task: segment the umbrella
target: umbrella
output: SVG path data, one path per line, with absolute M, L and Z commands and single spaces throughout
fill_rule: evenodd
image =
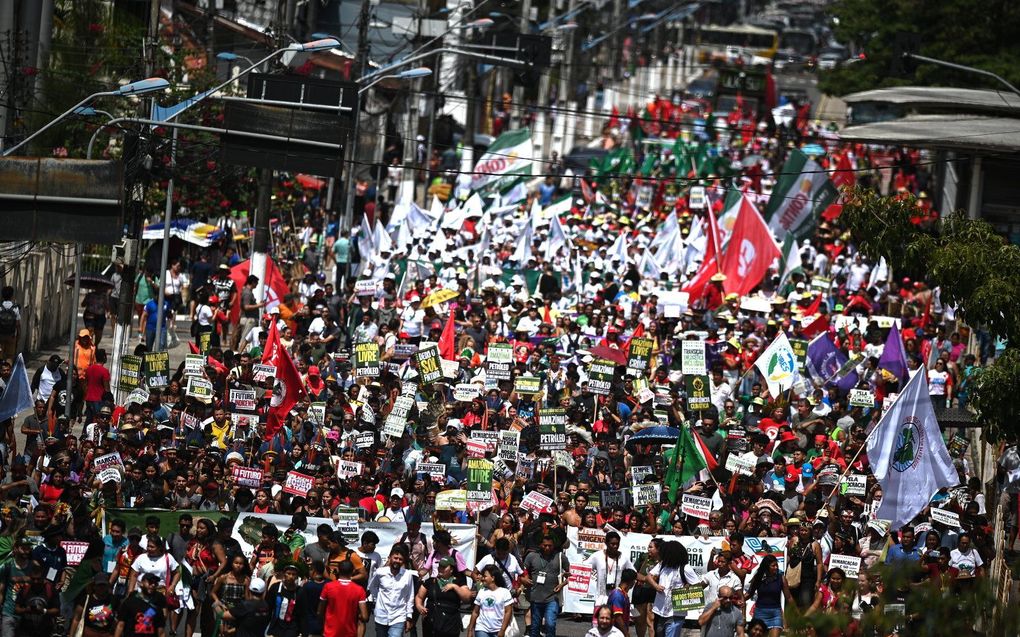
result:
M 626 365 L 627 361 L 627 356 L 624 351 L 603 345 L 599 345 L 589 350 L 589 354 L 595 358 L 599 358 L 621 365 Z
M 633 451 L 634 446 L 652 444 L 656 445 L 667 444 L 675 444 L 680 436 L 680 430 L 676 428 L 660 425 L 656 425 L 641 430 L 629 437 L 626 443 L 626 449 Z
M 820 156 L 825 154 L 825 150 L 821 145 L 817 144 L 809 144 L 804 146 L 800 149 L 805 155 L 812 156 Z
M 100 273 L 92 272 L 80 274 L 80 286 L 85 289 L 96 290 L 106 289 L 113 290 L 114 284 L 112 280 Z M 74 274 L 70 274 L 63 282 L 69 287 L 74 287 Z
M 459 297 L 459 291 L 443 288 L 428 295 L 422 303 L 422 308 L 428 308 L 453 299 Z

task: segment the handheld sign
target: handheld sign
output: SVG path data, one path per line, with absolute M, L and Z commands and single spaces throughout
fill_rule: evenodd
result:
M 119 383 L 121 390 L 130 390 L 139 387 L 144 377 L 142 371 L 142 358 L 138 356 L 127 355 L 122 357 Z
M 689 515 L 698 519 L 708 520 L 712 508 L 712 499 L 688 494 L 684 494 L 682 497 L 681 512 L 686 515 Z
M 513 345 L 505 343 L 493 343 L 488 346 L 486 354 L 486 377 L 501 380 L 510 380 L 513 363 Z
M 253 381 L 257 383 L 262 383 L 266 381 L 266 379 L 271 377 L 275 378 L 277 371 L 275 365 L 256 364 L 252 366 L 253 376 Z
M 486 460 L 477 458 L 468 458 L 467 463 L 467 470 L 468 474 L 467 485 L 467 502 L 486 503 L 491 502 L 492 494 L 492 463 Z
M 414 355 L 414 359 L 417 363 L 419 376 L 423 385 L 430 386 L 434 383 L 441 380 L 443 376 L 443 371 L 439 351 L 436 346 L 432 346 L 418 350 Z
M 305 497 L 314 484 L 314 477 L 295 471 L 291 471 L 287 473 L 285 483 L 283 487 L 283 492 L 301 497 Z
M 256 392 L 253 390 L 237 389 L 230 389 L 228 394 L 229 402 L 233 403 L 235 409 L 243 411 L 254 411 L 256 408 Z
M 705 344 L 702 340 L 683 340 L 681 343 L 681 370 L 684 375 L 707 375 L 707 370 Z
M 519 450 L 521 432 L 513 430 L 503 430 L 499 432 L 499 442 L 497 448 L 497 456 L 502 460 L 512 462 L 517 462 Z
M 636 376 L 644 376 L 647 372 L 649 368 L 652 356 L 652 350 L 654 343 L 653 339 L 640 337 L 631 339 L 627 363 L 628 370 L 632 370 Z
M 530 395 L 538 395 L 541 391 L 541 380 L 539 377 L 527 376 L 519 376 L 515 381 L 514 391 L 519 394 Z
M 566 427 L 567 416 L 565 410 L 561 408 L 553 408 L 551 409 L 540 409 L 539 416 L 540 449 L 549 451 L 564 450 L 566 446 Z
M 146 386 L 151 389 L 156 388 L 164 388 L 169 384 L 170 376 L 170 363 L 169 352 L 165 351 L 159 351 L 157 352 L 147 352 L 142 355 L 143 371 Z
M 688 404 L 688 408 L 693 411 L 701 411 L 709 409 L 712 405 L 711 400 L 711 390 L 709 380 L 707 375 L 699 375 L 695 376 L 685 376 Z
M 600 359 L 595 359 L 590 363 L 588 373 L 589 375 L 588 388 L 591 393 L 598 395 L 610 395 L 612 390 L 612 381 L 614 376 L 615 368 L 614 363 Z
M 355 375 L 361 377 L 378 377 L 380 374 L 380 355 L 378 343 L 372 342 L 358 343 L 354 344 L 355 368 Z
M 259 468 L 243 467 L 239 465 L 234 465 L 232 469 L 232 474 L 238 486 L 252 488 L 261 488 L 263 481 L 263 470 Z
M 385 419 L 382 432 L 389 437 L 399 438 L 403 436 L 410 410 L 416 405 L 413 397 L 404 395 L 400 395 L 395 400 L 390 412 Z
M 660 498 L 661 488 L 661 484 L 651 484 L 632 487 L 634 506 L 637 507 L 646 506 L 659 503 Z

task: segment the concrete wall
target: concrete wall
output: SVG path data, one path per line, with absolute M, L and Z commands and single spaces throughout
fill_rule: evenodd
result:
M 25 256 L 23 251 L 0 260 L 0 286 L 12 285 L 15 290 L 15 299 L 21 307 L 22 325 L 18 351 L 30 353 L 56 344 L 65 347 L 69 336 L 71 312 L 78 309 L 71 304 L 72 290 L 62 282 L 73 272 L 74 257 L 73 246 L 60 244 L 37 244 Z

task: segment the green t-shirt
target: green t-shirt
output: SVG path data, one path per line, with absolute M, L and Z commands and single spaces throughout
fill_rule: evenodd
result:
M 350 261 L 350 241 L 348 238 L 340 237 L 334 243 L 332 247 L 335 262 L 345 264 Z
M 12 559 L 0 569 L 0 582 L 3 582 L 5 586 L 5 593 L 2 610 L 4 616 L 13 616 L 15 611 L 15 602 L 20 590 L 29 584 L 29 578 L 25 571 L 20 568 Z

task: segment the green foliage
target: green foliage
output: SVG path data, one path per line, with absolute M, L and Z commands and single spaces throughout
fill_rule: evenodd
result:
M 864 254 L 872 258 L 885 257 L 895 272 L 925 281 L 941 288 L 941 301 L 957 306 L 959 316 L 971 325 L 982 327 L 1010 344 L 1005 353 L 976 376 L 973 403 L 993 438 L 1016 439 L 1020 433 L 1020 403 L 1014 399 L 1020 395 L 1020 355 L 1015 348 L 1020 341 L 1020 267 L 1020 247 L 1009 244 L 985 221 L 968 219 L 961 211 L 945 217 L 930 230 L 911 223 L 911 218 L 916 212 L 916 200 L 883 197 L 870 190 L 858 188 L 846 193 L 848 200 L 841 219 L 851 230 L 854 240 Z
M 1020 83 L 1020 47 L 1015 36 L 1020 28 L 1020 3 L 1011 0 L 839 0 L 832 5 L 831 14 L 839 20 L 834 32 L 838 40 L 844 43 L 854 43 L 865 50 L 868 59 L 821 75 L 819 86 L 824 93 L 840 95 L 863 90 L 900 85 L 936 85 L 981 88 L 1002 88 L 989 79 L 932 65 L 919 65 L 915 73 L 897 77 L 891 74 L 891 62 L 897 33 L 916 33 L 920 40 L 920 54 L 998 73 L 1014 84 Z

